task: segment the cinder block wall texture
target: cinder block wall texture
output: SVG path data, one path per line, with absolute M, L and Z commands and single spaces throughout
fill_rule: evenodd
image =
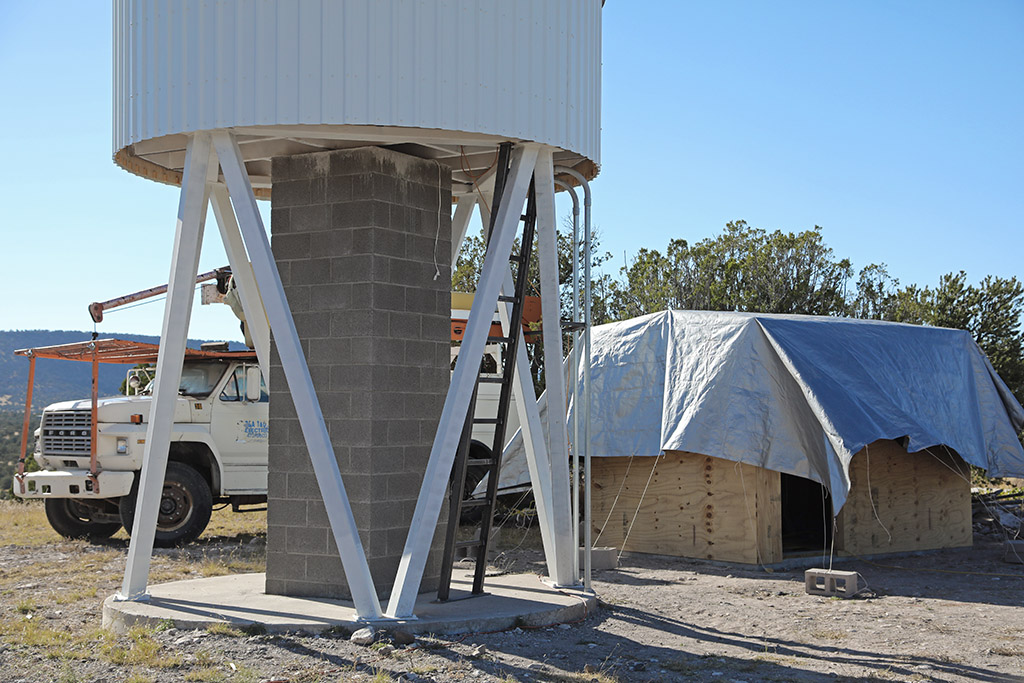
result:
M 272 247 L 379 595 L 385 599 L 392 586 L 449 382 L 450 337 L 451 169 L 430 161 L 379 148 L 362 148 L 275 158 L 272 162 Z M 268 533 L 266 592 L 274 594 L 347 598 L 350 594 L 276 348 L 271 366 Z M 436 534 L 421 590 L 436 589 L 441 533 Z

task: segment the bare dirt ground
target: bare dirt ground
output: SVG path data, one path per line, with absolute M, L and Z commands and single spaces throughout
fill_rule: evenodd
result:
M 60 540 L 47 526 L 40 506 L 0 502 L 0 681 L 163 682 L 180 681 L 299 682 L 347 680 L 386 681 L 706 681 L 725 682 L 843 680 L 948 681 L 1024 681 L 1024 566 L 1003 562 L 999 537 L 976 533 L 974 548 L 933 552 L 883 560 L 846 562 L 836 568 L 858 570 L 872 589 L 852 601 L 814 597 L 804 593 L 802 568 L 776 571 L 645 556 L 624 556 L 619 569 L 594 573 L 602 608 L 578 623 L 535 629 L 449 637 L 419 637 L 414 645 L 391 647 L 387 633 L 372 647 L 353 645 L 342 633 L 272 635 L 222 626 L 203 631 L 180 631 L 167 624 L 118 636 L 101 630 L 100 602 L 119 588 L 127 547 L 123 532 L 105 545 Z M 157 552 L 151 582 L 263 570 L 265 516 L 217 513 L 203 541 L 183 549 Z M 505 529 L 506 552 L 495 561 L 512 571 L 541 572 L 539 545 L 534 530 Z M 810 558 L 804 566 L 819 566 L 822 560 Z

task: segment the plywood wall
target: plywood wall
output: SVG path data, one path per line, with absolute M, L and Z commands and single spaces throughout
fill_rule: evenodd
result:
M 895 441 L 877 441 L 854 455 L 850 468 L 851 484 L 850 496 L 837 518 L 836 549 L 838 554 L 856 555 L 968 546 L 972 545 L 972 527 L 969 468 L 959 457 L 940 447 L 927 452 L 908 453 Z
M 596 545 L 617 547 L 629 551 L 748 563 L 770 563 L 782 560 L 781 529 L 780 475 L 776 472 L 704 455 L 672 451 L 661 457 L 597 458 L 593 460 L 593 520 Z

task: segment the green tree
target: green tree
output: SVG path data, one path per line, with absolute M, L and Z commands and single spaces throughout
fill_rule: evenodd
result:
M 899 288 L 899 281 L 889 275 L 886 264 L 870 264 L 860 271 L 855 295 L 850 303 L 849 316 L 857 318 L 883 320 L 916 324 L 924 324 L 931 318 L 931 291 L 926 288 L 922 289 L 915 285 Z
M 466 237 L 452 271 L 452 290 L 462 292 L 475 292 L 486 255 L 486 240 L 482 229 L 478 234 Z M 557 244 L 560 290 L 560 308 L 563 318 L 568 320 L 572 313 L 572 231 L 571 216 L 563 220 L 563 229 L 557 232 Z M 592 288 L 592 318 L 595 325 L 609 321 L 607 297 L 610 285 L 610 277 L 596 270 L 610 257 L 609 253 L 600 251 L 600 239 L 598 231 L 594 229 L 591 240 Z M 545 384 L 543 374 L 543 342 L 538 342 L 527 346 L 535 386 L 538 392 L 542 391 Z M 535 235 L 527 278 L 527 296 L 539 296 L 540 276 L 537 239 Z M 521 241 L 518 236 L 513 243 L 512 254 L 518 255 Z M 581 244 L 579 258 L 581 278 L 584 248 Z M 513 267 L 513 278 L 517 274 Z
M 835 258 L 833 251 L 824 243 L 820 227 L 799 233 L 769 232 L 748 226 L 743 220 L 728 223 L 724 232 L 691 245 L 685 239 L 670 240 L 665 255 L 654 249 L 641 249 L 630 263 L 622 269 L 623 280 L 613 286 L 612 314 L 620 319 L 671 308 L 698 310 L 746 311 L 824 315 L 844 314 L 847 310 L 846 285 L 853 268 L 848 260 Z
M 967 274 L 963 271 L 943 275 L 937 287 L 929 296 L 930 314 L 926 322 L 932 325 L 968 330 L 988 357 L 994 368 L 1018 399 L 1024 402 L 1024 333 L 1021 328 L 1021 321 L 1024 316 L 1024 286 L 1016 277 L 1004 278 L 988 275 L 976 286 L 967 284 Z

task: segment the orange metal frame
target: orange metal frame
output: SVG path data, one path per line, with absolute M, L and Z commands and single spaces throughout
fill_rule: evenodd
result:
M 524 300 L 522 323 L 525 342 L 530 343 L 539 341 L 541 332 L 541 301 L 539 297 L 529 296 Z M 463 319 L 452 318 L 451 323 L 451 341 L 462 341 L 467 321 Z M 492 324 L 488 334 L 492 337 L 498 337 L 502 336 L 501 324 L 496 322 Z
M 23 426 L 17 473 L 14 478 L 18 481 L 21 493 L 25 493 L 24 472 L 27 452 L 36 359 L 41 358 L 90 362 L 92 367 L 91 378 L 91 415 L 90 476 L 95 494 L 99 493 L 97 454 L 98 423 L 97 419 L 98 389 L 98 363 L 121 364 L 155 363 L 158 357 L 159 345 L 111 338 L 78 342 L 60 345 L 16 350 L 15 355 L 28 357 L 30 362 Z M 185 360 L 202 359 L 232 359 L 256 361 L 256 354 L 252 351 L 240 351 L 232 352 L 186 349 Z

